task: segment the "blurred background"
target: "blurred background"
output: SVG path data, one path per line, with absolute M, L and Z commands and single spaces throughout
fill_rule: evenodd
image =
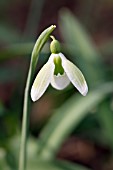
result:
M 92 0 L 51 0 L 24 0 L 26 1 L 18 0 L 0 0 L 0 170 L 13 170 L 17 169 L 21 129 L 22 113 L 24 91 L 29 65 L 31 53 L 36 40 L 42 31 L 49 26 L 55 24 L 57 27 L 53 33 L 54 36 L 61 42 L 62 50 L 66 57 L 78 66 L 83 73 L 87 81 L 89 88 L 89 94 L 85 97 L 81 96 L 71 84 L 64 91 L 58 91 L 49 86 L 47 91 L 40 100 L 34 103 L 30 102 L 29 104 L 30 110 L 30 127 L 28 147 L 28 169 L 34 170 L 38 169 L 42 170 L 46 169 L 51 170 L 75 169 L 80 170 L 90 169 L 95 170 L 113 170 L 113 0 L 100 0 L 96 1 Z M 50 54 L 49 46 L 50 42 L 48 42 L 44 47 L 40 55 L 35 76 L 40 69 L 47 60 Z M 43 160 L 52 160 L 47 165 L 43 163 L 37 163 L 39 157 Z M 52 162 L 53 158 L 59 162 Z

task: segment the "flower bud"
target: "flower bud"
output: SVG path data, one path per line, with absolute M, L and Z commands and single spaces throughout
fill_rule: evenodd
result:
M 50 45 L 50 46 L 51 53 L 57 54 L 61 52 L 61 49 L 59 41 L 57 40 L 52 36 L 51 37 L 53 40 Z

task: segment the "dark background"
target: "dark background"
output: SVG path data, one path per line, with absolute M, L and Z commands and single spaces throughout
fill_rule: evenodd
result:
M 17 163 L 20 137 L 24 89 L 28 70 L 31 52 L 35 42 L 41 32 L 49 26 L 55 24 L 57 27 L 53 33 L 53 34 L 62 44 L 62 52 L 81 69 L 87 80 L 89 88 L 89 93 L 99 87 L 102 90 L 104 84 L 107 84 L 105 89 L 109 91 L 109 82 L 113 82 L 113 0 L 101 0 L 97 1 L 91 0 L 51 0 L 24 0 L 26 1 L 18 0 L 1 0 L 0 3 L 0 165 L 1 169 L 5 169 L 8 165 L 13 170 Z M 92 108 L 88 110 L 88 114 L 83 117 L 76 127 L 74 127 L 67 138 L 63 140 L 62 146 L 58 148 L 56 158 L 59 159 L 63 159 L 80 164 L 95 170 L 113 170 L 113 157 L 112 153 L 113 145 L 113 139 L 112 135 L 113 125 L 113 95 L 111 91 L 100 101 L 94 104 Z M 55 90 L 50 86 L 47 91 L 41 99 L 35 103 L 30 103 L 30 135 L 31 145 L 36 145 L 38 137 L 46 123 L 50 124 L 48 121 L 55 110 L 60 108 L 66 102 L 73 97 L 74 94 L 77 100 L 78 93 L 74 87 L 71 84 L 67 89 L 60 91 Z M 46 45 L 42 51 L 37 68 L 36 73 L 39 71 L 42 66 L 47 60 L 50 54 L 49 45 L 50 40 Z M 81 40 L 81 31 L 83 31 L 83 35 L 86 34 L 90 40 L 84 36 Z M 17 155 L 17 159 L 13 161 L 15 157 L 15 151 Z

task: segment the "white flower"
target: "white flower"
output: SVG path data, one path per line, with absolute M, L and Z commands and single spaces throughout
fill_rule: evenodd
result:
M 37 75 L 33 84 L 31 91 L 31 97 L 33 101 L 35 101 L 39 99 L 44 93 L 49 85 L 50 83 L 55 89 L 60 90 L 61 90 L 65 88 L 69 85 L 70 82 L 77 88 L 80 93 L 84 96 L 86 95 L 88 91 L 88 87 L 84 77 L 80 70 L 61 53 L 55 54 L 52 53 L 50 56 L 49 60 L 47 62 L 42 68 Z

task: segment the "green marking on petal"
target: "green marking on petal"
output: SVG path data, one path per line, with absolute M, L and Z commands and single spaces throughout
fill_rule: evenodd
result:
M 54 75 L 58 75 L 60 72 L 60 75 L 63 75 L 64 74 L 64 70 L 62 66 L 62 61 L 60 57 L 58 56 L 54 58 L 54 62 L 55 66 Z

